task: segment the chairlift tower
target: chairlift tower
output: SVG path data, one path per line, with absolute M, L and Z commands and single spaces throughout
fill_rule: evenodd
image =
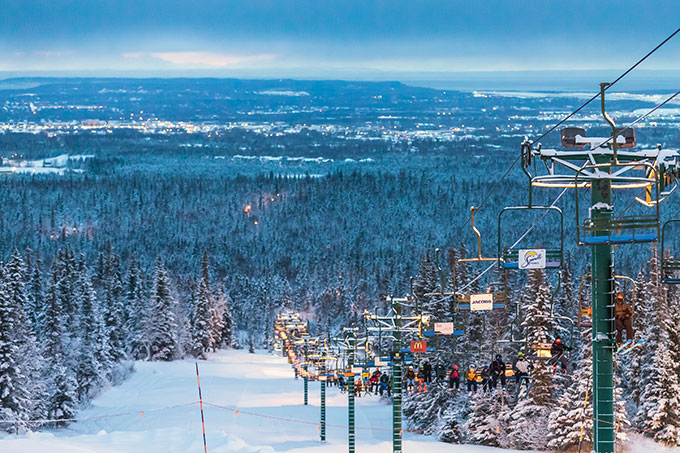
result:
M 543 149 L 540 144 L 534 148 L 532 142 L 525 140 L 522 144 L 522 163 L 525 170 L 530 169 L 533 163 L 534 173 L 531 177 L 532 187 L 575 188 L 578 244 L 592 247 L 592 303 L 594 452 L 599 453 L 614 453 L 616 449 L 616 432 L 614 386 L 614 356 L 616 351 L 614 305 L 615 278 L 613 268 L 612 244 L 654 242 L 658 240 L 660 227 L 659 204 L 660 198 L 676 188 L 680 167 L 680 155 L 677 150 L 662 150 L 660 146 L 652 150 L 629 151 L 635 144 L 635 132 L 632 128 L 618 129 L 605 111 L 605 92 L 610 83 L 600 83 L 601 113 L 612 130 L 610 138 L 587 137 L 583 129 L 571 127 L 563 129 L 561 133 L 562 146 L 571 150 Z M 637 199 L 650 208 L 653 213 L 642 216 L 615 217 L 611 189 L 646 189 L 646 200 Z M 581 223 L 578 214 L 580 188 L 591 188 L 590 216 Z M 539 173 L 537 164 L 540 159 L 546 170 Z
M 365 327 L 369 334 L 377 332 L 380 338 L 391 338 L 393 353 L 391 358 L 392 366 L 392 395 L 393 415 L 392 419 L 393 425 L 392 433 L 393 443 L 393 453 L 402 453 L 402 349 L 401 349 L 403 334 L 422 334 L 422 326 L 430 323 L 430 317 L 419 312 L 413 316 L 402 316 L 402 307 L 408 304 L 414 300 L 408 297 L 402 298 L 389 297 L 390 305 L 388 314 L 384 316 L 372 313 L 366 312 L 364 318 L 368 321 L 372 321 L 373 325 Z

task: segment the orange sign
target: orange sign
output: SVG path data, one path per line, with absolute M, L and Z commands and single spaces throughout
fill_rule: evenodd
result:
M 420 341 L 411 341 L 410 346 L 410 352 L 415 353 L 422 353 L 427 352 L 427 341 L 423 340 L 418 340 Z

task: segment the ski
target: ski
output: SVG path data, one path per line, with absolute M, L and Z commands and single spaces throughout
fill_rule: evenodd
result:
M 632 350 L 636 347 L 643 343 L 643 340 L 640 340 L 638 341 L 629 347 L 623 350 L 620 354 L 622 355 L 626 354 Z
M 627 347 L 632 346 L 632 340 L 627 340 L 621 344 L 617 349 L 616 352 L 618 353 L 620 352 Z

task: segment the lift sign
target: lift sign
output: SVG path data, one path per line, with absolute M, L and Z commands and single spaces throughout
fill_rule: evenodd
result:
M 427 341 L 423 340 L 419 340 L 417 341 L 411 341 L 410 346 L 410 352 L 415 353 L 422 353 L 427 352 Z
M 493 309 L 493 294 L 487 293 L 483 294 L 474 294 L 470 295 L 470 311 L 487 311 Z
M 452 335 L 453 333 L 454 327 L 453 323 L 449 322 L 442 322 L 440 323 L 436 323 L 434 324 L 434 328 L 435 334 L 446 335 Z
M 526 249 L 519 251 L 519 260 L 518 265 L 519 269 L 544 269 L 546 266 L 546 249 Z

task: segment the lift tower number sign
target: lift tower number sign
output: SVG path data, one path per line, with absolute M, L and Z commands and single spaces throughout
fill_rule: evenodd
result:
M 524 249 L 519 251 L 519 260 L 518 265 L 519 269 L 544 269 L 546 266 L 546 249 Z

